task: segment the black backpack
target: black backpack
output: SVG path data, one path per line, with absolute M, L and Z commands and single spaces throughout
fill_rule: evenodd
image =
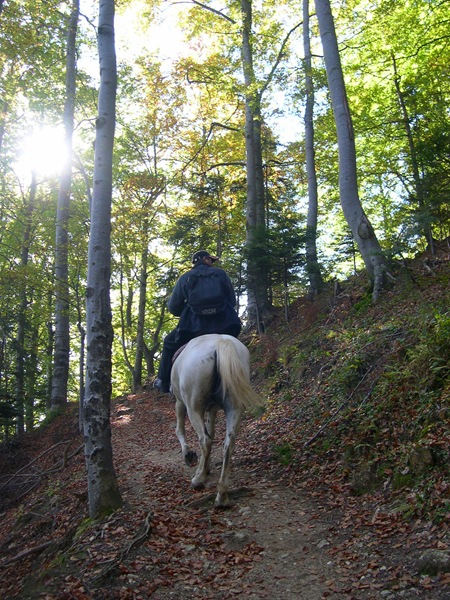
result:
M 188 295 L 187 302 L 193 312 L 199 315 L 206 316 L 215 315 L 224 311 L 226 307 L 225 294 L 222 285 L 221 278 L 217 270 L 213 268 L 201 269 L 198 268 L 193 270 L 188 279 L 187 284 Z

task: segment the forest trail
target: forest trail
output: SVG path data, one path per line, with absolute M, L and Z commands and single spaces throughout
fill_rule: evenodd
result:
M 341 295 L 312 303 L 300 298 L 292 307 L 288 327 L 280 319 L 271 324 L 271 334 L 245 340 L 252 353 L 253 385 L 264 390 L 269 408 L 262 417 L 245 416 L 237 441 L 232 468 L 232 507 L 222 511 L 212 507 L 220 467 L 224 422 L 219 415 L 210 481 L 201 493 L 189 489 L 193 470 L 184 465 L 175 431 L 174 399 L 151 388 L 117 398 L 110 405 L 114 462 L 125 506 L 99 522 L 88 519 L 85 465 L 76 405 L 70 404 L 62 415 L 29 433 L 0 447 L 0 599 L 89 600 L 247 599 L 338 600 L 450 600 L 450 545 L 448 457 L 448 383 L 423 368 L 441 352 L 448 353 L 448 294 L 449 252 L 445 241 L 438 257 L 417 256 L 404 285 L 388 291 L 381 305 L 368 305 L 365 276 L 348 281 Z M 198 444 L 189 423 L 186 430 L 190 444 Z M 378 381 L 381 387 L 371 396 Z
M 210 567 L 209 560 L 204 561 L 205 549 L 203 544 L 188 544 L 190 560 L 196 562 L 197 572 L 193 573 L 200 582 L 192 588 L 191 584 L 178 586 L 177 591 L 169 588 L 166 592 L 155 593 L 154 598 L 217 597 L 236 597 L 243 594 L 249 598 L 295 598 L 309 600 L 324 597 L 338 576 L 332 562 L 322 548 L 329 545 L 330 525 L 324 513 L 318 521 L 318 505 L 313 510 L 306 495 L 300 496 L 294 490 L 268 478 L 259 478 L 260 469 L 240 469 L 239 458 L 235 459 L 232 479 L 233 501 L 232 508 L 218 512 L 212 506 L 221 466 L 221 442 L 223 438 L 224 423 L 219 418 L 212 460 L 213 469 L 205 490 L 200 493 L 189 490 L 189 483 L 194 471 L 184 465 L 175 433 L 174 400 L 159 395 L 150 398 L 154 422 L 160 425 L 159 435 L 149 436 L 143 431 L 141 440 L 137 441 L 133 427 L 127 425 L 116 427 L 115 440 L 124 451 L 119 468 L 121 475 L 127 478 L 129 492 L 137 502 L 151 504 L 156 484 L 147 475 L 161 469 L 160 481 L 165 479 L 164 469 L 171 471 L 170 479 L 185 498 L 186 512 L 191 514 L 193 523 L 204 522 L 212 512 L 223 542 L 223 551 L 229 551 L 236 565 L 252 566 L 252 570 L 245 568 L 236 581 L 223 582 L 217 593 L 202 586 L 199 566 L 205 569 L 205 580 L 210 579 L 207 571 Z M 133 421 L 133 408 L 122 406 L 118 410 L 116 425 L 122 420 Z M 191 429 L 189 437 L 192 444 L 197 447 L 195 435 Z M 245 449 L 238 443 L 237 454 L 245 455 Z
M 332 599 L 449 599 L 449 580 L 446 574 L 435 577 L 420 576 L 415 565 L 423 549 L 441 547 L 447 543 L 446 533 L 426 523 L 403 523 L 396 514 L 382 514 L 370 499 L 355 498 L 325 470 L 321 483 L 303 478 L 290 466 L 283 466 L 273 453 L 275 434 L 261 419 L 246 417 L 237 442 L 232 471 L 232 506 L 226 510 L 213 509 L 215 486 L 220 469 L 224 421 L 219 418 L 212 462 L 213 468 L 207 488 L 202 493 L 190 490 L 191 469 L 184 465 L 175 431 L 174 398 L 151 391 L 117 398 L 112 407 L 112 425 L 115 466 L 126 506 L 101 523 L 92 523 L 86 516 L 84 463 L 81 455 L 74 456 L 71 466 L 45 487 L 27 497 L 19 509 L 8 509 L 3 516 L 0 598 L 41 598 L 48 600 L 153 599 L 158 600 L 199 598 L 224 600 L 233 598 L 313 600 Z M 34 453 L 60 441 L 71 431 L 77 444 L 75 411 L 59 417 L 63 422 L 52 424 L 45 438 L 36 435 Z M 31 552 L 18 560 L 25 540 L 30 550 L 49 540 L 42 552 Z M 188 437 L 195 443 L 193 430 L 188 426 Z
M 175 433 L 174 399 L 151 391 L 148 395 L 128 396 L 124 405 L 117 405 L 114 440 L 129 456 L 116 457 L 120 477 L 127 477 L 129 489 L 138 503 L 146 502 L 157 510 L 155 500 L 164 504 L 164 492 L 155 493 L 160 481 L 163 489 L 170 482 L 170 496 L 176 498 L 177 507 L 195 534 L 192 540 L 184 540 L 185 553 L 172 550 L 172 558 L 179 566 L 179 575 L 187 565 L 188 579 L 155 591 L 151 598 L 234 598 L 242 596 L 253 600 L 283 598 L 302 600 L 384 598 L 449 598 L 450 587 L 430 585 L 432 580 L 414 574 L 415 561 L 432 536 L 429 524 L 417 524 L 409 528 L 399 524 L 396 518 L 378 514 L 377 506 L 358 498 L 353 498 L 336 482 L 335 489 L 326 489 L 331 477 L 325 473 L 322 486 L 301 485 L 273 457 L 273 440 L 259 436 L 252 416 L 244 420 L 235 451 L 232 475 L 233 503 L 230 509 L 220 512 L 212 507 L 220 469 L 224 422 L 219 416 L 212 461 L 213 469 L 206 489 L 201 493 L 190 490 L 189 485 L 193 472 L 184 463 Z M 207 542 L 212 531 L 219 536 L 219 544 L 214 539 L 212 546 L 218 550 L 210 553 Z M 188 438 L 193 446 L 198 445 L 193 431 L 188 425 Z M 150 474 L 159 472 L 156 482 Z M 142 425 L 150 418 L 153 425 Z M 140 435 L 134 430 L 138 423 Z M 215 570 L 218 577 L 210 579 Z

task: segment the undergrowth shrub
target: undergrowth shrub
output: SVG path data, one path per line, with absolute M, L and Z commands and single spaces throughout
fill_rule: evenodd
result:
M 418 343 L 407 351 L 409 378 L 418 381 L 427 389 L 436 389 L 442 386 L 450 374 L 450 313 L 442 313 L 436 312 L 429 315 L 424 319 L 423 326 L 418 332 Z
M 275 456 L 279 463 L 285 466 L 289 465 L 293 461 L 294 450 L 292 446 L 289 442 L 282 442 L 281 444 L 275 445 L 273 449 Z

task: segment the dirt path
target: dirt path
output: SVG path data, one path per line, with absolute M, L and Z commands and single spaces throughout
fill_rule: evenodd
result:
M 213 469 L 206 489 L 201 494 L 190 491 L 189 483 L 194 471 L 183 464 L 180 449 L 174 433 L 173 401 L 159 396 L 151 399 L 153 420 L 159 426 L 159 435 L 147 436 L 143 434 L 137 440 L 133 422 L 137 412 L 141 412 L 139 406 L 119 406 L 115 442 L 120 437 L 120 446 L 129 457 L 121 461 L 120 472 L 127 477 L 127 492 L 135 503 L 147 502 L 154 507 L 155 483 L 149 480 L 148 474 L 160 470 L 159 481 L 165 481 L 164 470 L 170 470 L 170 479 L 180 486 L 179 493 L 184 497 L 185 511 L 190 512 L 194 520 L 207 521 L 211 512 L 220 531 L 222 551 L 232 553 L 237 563 L 248 564 L 249 559 L 244 550 L 250 546 L 255 550 L 252 554 L 252 569 L 241 574 L 234 587 L 232 583 L 227 591 L 212 592 L 211 597 L 233 597 L 238 593 L 254 599 L 271 598 L 295 598 L 309 600 L 323 598 L 336 578 L 336 570 L 323 548 L 329 546 L 330 524 L 326 519 L 318 521 L 316 511 L 311 511 L 310 500 L 269 479 L 261 479 L 240 468 L 239 459 L 235 459 L 233 478 L 233 506 L 224 512 L 212 509 L 212 501 L 221 465 L 220 443 L 223 426 L 219 419 L 216 443 L 214 447 L 212 461 Z M 195 597 L 208 592 L 190 584 L 177 589 L 155 592 L 153 598 Z M 199 567 L 204 550 L 201 545 L 188 544 L 189 551 Z M 195 436 L 190 432 L 190 439 L 195 445 Z
M 236 490 L 231 508 L 225 511 L 214 510 L 212 503 L 221 462 L 220 445 L 224 429 L 219 420 L 212 462 L 213 468 L 207 488 L 201 493 L 191 491 L 188 484 L 194 472 L 183 464 L 180 450 L 174 433 L 175 421 L 172 398 L 152 394 L 130 398 L 115 408 L 114 437 L 120 477 L 125 480 L 127 501 L 139 509 L 152 510 L 156 527 L 140 553 L 143 562 L 156 549 L 160 554 L 153 560 L 154 570 L 141 570 L 135 587 L 135 598 L 215 598 L 220 599 L 244 597 L 256 600 L 267 598 L 285 598 L 302 600 L 339 599 L 450 598 L 445 588 L 422 585 L 420 577 L 413 574 L 415 560 L 431 535 L 425 523 L 415 531 L 404 526 L 401 531 L 378 515 L 376 508 L 359 499 L 343 497 L 338 489 L 331 492 L 292 484 L 266 450 L 266 462 L 253 460 L 245 444 L 248 434 L 245 421 L 235 452 L 232 489 Z M 195 444 L 194 434 L 190 431 L 190 440 Z
M 66 469 L 59 471 L 17 507 L 3 513 L 0 539 L 4 555 L 0 560 L 0 595 L 2 599 L 87 600 L 232 600 L 236 598 L 285 600 L 450 600 L 450 575 L 444 573 L 434 576 L 418 575 L 417 561 L 424 550 L 449 550 L 448 528 L 418 521 L 406 523 L 397 510 L 382 503 L 380 497 L 353 497 L 347 484 L 326 465 L 319 464 L 319 472 L 310 468 L 311 455 L 301 456 L 283 467 L 274 449 L 280 444 L 282 425 L 277 432 L 274 423 L 250 418 L 244 421 L 235 449 L 232 476 L 232 506 L 226 510 L 213 509 L 215 489 L 220 470 L 224 422 L 219 419 L 212 459 L 212 472 L 206 489 L 199 493 L 189 489 L 193 471 L 184 465 L 176 436 L 173 399 L 153 391 L 116 400 L 112 408 L 112 434 L 115 464 L 125 506 L 100 522 L 87 519 L 84 458 L 76 453 Z M 46 471 L 56 459 L 44 451 L 50 444 L 58 454 L 61 442 L 73 436 L 73 447 L 79 445 L 76 414 L 66 414 L 40 441 L 35 451 L 51 463 L 39 467 Z M 189 425 L 186 433 L 191 444 L 196 445 L 196 436 Z
M 322 598 L 329 589 L 327 583 L 335 580 L 336 572 L 332 563 L 321 549 L 322 545 L 328 545 L 329 525 L 323 522 L 315 522 L 307 501 L 276 485 L 259 487 L 256 495 L 248 501 L 243 500 L 241 506 L 233 510 L 229 520 L 229 537 L 231 546 L 247 543 L 252 539 L 263 549 L 261 553 L 261 561 L 255 563 L 255 567 L 246 578 L 254 591 L 248 596 L 252 598 L 288 598 L 309 599 Z

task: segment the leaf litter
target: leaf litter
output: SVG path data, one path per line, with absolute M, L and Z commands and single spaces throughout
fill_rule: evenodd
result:
M 91 522 L 87 517 L 84 494 L 84 463 L 78 454 L 56 480 L 52 476 L 17 507 L 8 508 L 2 515 L 2 571 L 1 598 L 79 599 L 212 598 L 223 599 L 241 597 L 252 599 L 284 597 L 312 600 L 326 598 L 445 598 L 449 591 L 447 575 L 426 578 L 414 573 L 414 558 L 422 547 L 449 547 L 445 527 L 434 528 L 428 523 L 407 523 L 398 515 L 379 511 L 372 498 L 364 500 L 350 496 L 348 486 L 323 469 L 320 480 L 305 478 L 301 468 L 283 467 L 255 434 L 263 426 L 247 416 L 237 443 L 233 467 L 232 507 L 224 512 L 213 509 L 213 498 L 220 467 L 220 442 L 224 426 L 219 420 L 210 482 L 203 493 L 189 489 L 191 470 L 184 465 L 174 433 L 175 421 L 173 399 L 151 392 L 127 396 L 113 403 L 113 441 L 116 469 L 126 505 L 101 522 Z M 59 419 L 74 422 L 48 430 L 46 436 L 58 436 L 58 430 L 76 432 L 76 413 L 69 411 Z M 35 435 L 28 452 L 36 452 L 41 440 Z M 126 423 L 117 415 L 125 407 L 130 409 Z M 15 560 L 27 548 L 31 553 Z
M 415 599 L 442 600 L 450 598 L 449 569 L 432 574 L 418 572 L 418 559 L 424 552 L 435 550 L 448 556 L 450 545 L 448 513 L 436 521 L 428 516 L 430 506 L 442 515 L 449 492 L 448 478 L 438 475 L 424 491 L 415 487 L 394 489 L 392 482 L 396 465 L 391 461 L 378 467 L 381 484 L 361 495 L 356 493 L 345 445 L 364 459 L 370 449 L 374 463 L 388 452 L 397 460 L 412 421 L 421 419 L 421 403 L 389 405 L 389 418 L 373 413 L 378 426 L 359 431 L 355 425 L 362 409 L 374 410 L 370 400 L 388 360 L 396 359 L 412 341 L 405 328 L 389 325 L 358 346 L 358 338 L 348 336 L 349 343 L 359 354 L 358 360 L 345 364 L 345 345 L 337 356 L 331 344 L 344 344 L 346 315 L 364 294 L 357 279 L 352 289 L 328 311 L 323 336 L 316 349 L 322 353 L 321 361 L 298 362 L 307 333 L 318 316 L 307 303 L 299 303 L 299 321 L 291 320 L 289 332 L 280 326 L 280 334 L 294 339 L 290 357 L 279 360 L 282 340 L 267 336 L 246 341 L 253 348 L 255 384 L 268 389 L 269 409 L 264 415 L 245 417 L 233 459 L 231 509 L 219 511 L 213 508 L 214 489 L 219 475 L 224 422 L 218 421 L 210 481 L 202 493 L 190 489 L 191 470 L 184 465 L 176 437 L 173 399 L 150 389 L 116 398 L 111 408 L 115 468 L 126 505 L 100 522 L 88 519 L 85 474 L 76 408 L 71 407 L 54 422 L 1 450 L 0 463 L 1 522 L 0 591 L 1 600 L 37 598 L 48 600 L 233 599 L 239 596 L 253 600 L 284 598 L 303 600 Z M 423 439 L 439 453 L 449 450 L 444 389 L 437 412 L 445 418 L 423 426 Z M 380 339 L 386 347 L 386 354 L 376 358 L 376 368 L 366 367 L 364 353 L 373 346 L 379 350 Z M 336 394 L 336 384 L 347 390 L 344 402 L 329 404 Z M 341 357 L 339 377 L 334 382 L 328 377 L 337 361 Z M 398 386 L 398 394 L 407 393 L 409 382 L 404 376 Z M 370 319 L 376 324 L 381 309 L 373 307 Z M 304 386 L 295 385 L 307 370 L 310 377 Z M 429 285 L 423 295 L 429 304 L 432 293 Z M 187 428 L 191 443 L 195 443 L 193 430 Z M 401 471 L 409 475 L 406 463 Z M 404 505 L 415 508 L 408 513 Z

